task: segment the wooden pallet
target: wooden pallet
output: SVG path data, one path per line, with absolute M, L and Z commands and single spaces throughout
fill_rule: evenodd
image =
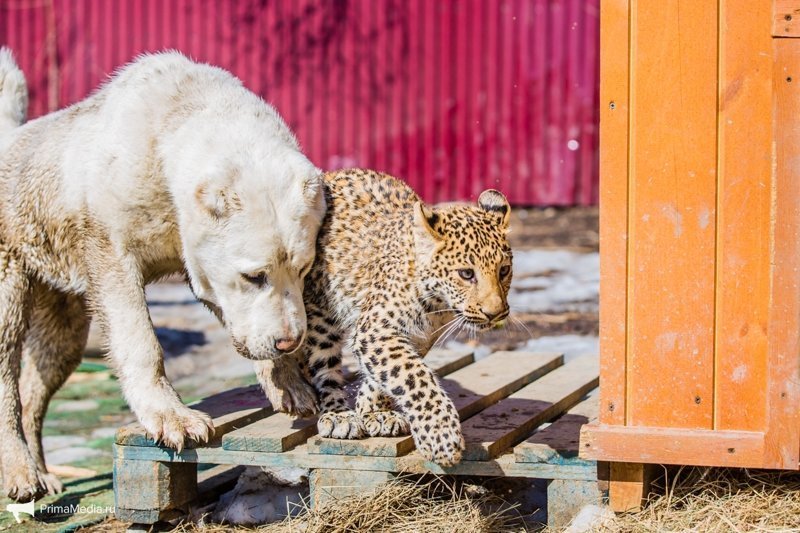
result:
M 410 437 L 382 438 L 348 441 L 317 437 L 315 419 L 295 420 L 273 410 L 258 386 L 235 389 L 207 398 L 192 406 L 213 416 L 216 432 L 213 442 L 203 446 L 189 446 L 180 453 L 154 444 L 138 423 L 125 426 L 116 433 L 114 481 L 117 517 L 144 525 L 178 516 L 202 496 L 202 492 L 234 478 L 230 470 L 219 468 L 198 472 L 197 464 L 309 468 L 313 504 L 351 494 L 390 480 L 399 473 L 429 473 L 476 476 L 540 478 L 548 480 L 548 523 L 555 526 L 566 523 L 581 505 L 600 500 L 596 462 L 578 458 L 578 440 L 581 425 L 597 418 L 598 357 L 584 356 L 565 363 L 560 354 L 520 352 L 496 352 L 476 362 L 472 353 L 436 349 L 424 360 L 438 375 L 460 414 L 467 447 L 461 464 L 445 469 L 420 457 Z

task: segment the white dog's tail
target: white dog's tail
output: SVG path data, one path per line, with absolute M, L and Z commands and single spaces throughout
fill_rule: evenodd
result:
M 1 47 L 0 52 L 0 136 L 4 135 L 11 130 L 24 123 L 26 119 L 28 106 L 28 90 L 25 76 L 15 61 L 12 51 L 7 47 Z

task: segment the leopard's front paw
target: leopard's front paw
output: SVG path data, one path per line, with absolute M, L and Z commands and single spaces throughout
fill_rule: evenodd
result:
M 317 424 L 319 435 L 322 437 L 327 437 L 339 439 L 361 439 L 367 436 L 366 430 L 360 416 L 354 411 L 349 410 L 340 412 L 328 412 L 320 415 Z
M 443 467 L 452 466 L 460 462 L 465 446 L 465 442 L 461 432 L 461 427 L 457 412 L 453 409 L 444 409 L 440 415 L 434 416 L 429 414 L 415 419 L 411 426 L 411 430 L 417 449 L 426 460 L 432 461 Z
M 363 421 L 366 432 L 371 436 L 392 437 L 407 435 L 410 431 L 409 423 L 403 415 L 395 411 L 383 410 L 363 413 L 361 416 Z

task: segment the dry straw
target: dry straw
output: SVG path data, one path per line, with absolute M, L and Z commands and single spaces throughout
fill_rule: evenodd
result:
M 800 532 L 800 474 L 787 472 L 730 469 L 683 468 L 673 475 L 667 475 L 662 483 L 661 495 L 653 497 L 641 511 L 617 516 L 614 521 L 595 530 L 606 533 L 631 532 L 700 532 L 704 533 L 731 532 Z

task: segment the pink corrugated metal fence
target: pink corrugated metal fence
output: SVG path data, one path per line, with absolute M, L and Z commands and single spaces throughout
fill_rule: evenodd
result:
M 284 115 L 313 161 L 324 168 L 362 166 L 384 170 L 406 179 L 429 201 L 473 199 L 486 187 L 500 188 L 517 205 L 595 204 L 597 196 L 598 0 L 245 0 L 0 0 L 0 41 L 13 47 L 31 85 L 31 116 L 37 116 L 83 98 L 115 69 L 141 52 L 173 48 L 199 60 L 219 65 L 235 73 L 248 87 L 266 98 Z

